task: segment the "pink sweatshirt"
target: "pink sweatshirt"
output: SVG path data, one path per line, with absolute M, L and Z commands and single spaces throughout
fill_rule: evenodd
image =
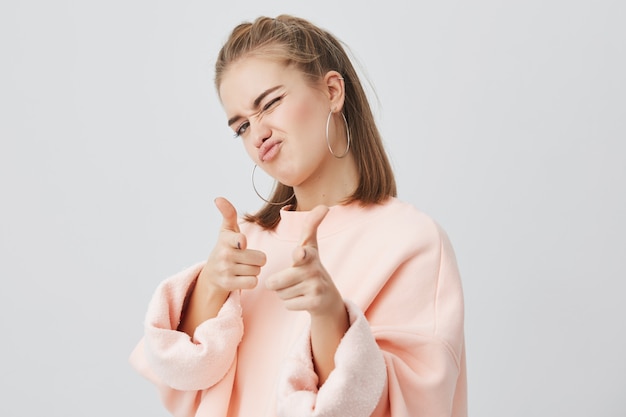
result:
M 437 224 L 410 205 L 393 198 L 384 204 L 364 207 L 354 204 L 332 207 L 318 229 L 318 243 L 321 260 L 344 298 L 350 319 L 350 327 L 340 343 L 335 356 L 335 368 L 319 390 L 311 356 L 308 313 L 287 311 L 275 293 L 266 289 L 263 283 L 266 276 L 291 265 L 293 249 L 298 245 L 303 221 L 308 213 L 283 210 L 277 230 L 268 232 L 253 224 L 241 223 L 241 231 L 247 235 L 248 248 L 263 250 L 268 257 L 255 289 L 231 293 L 217 317 L 204 322 L 195 330 L 193 342 L 186 333 L 176 331 L 187 290 L 202 268 L 202 264 L 196 265 L 164 281 L 157 289 L 148 307 L 144 336 L 131 355 L 130 360 L 135 369 L 158 386 L 165 407 L 175 416 L 238 417 L 322 417 L 405 417 L 467 416 L 462 288 L 452 248 L 445 234 Z

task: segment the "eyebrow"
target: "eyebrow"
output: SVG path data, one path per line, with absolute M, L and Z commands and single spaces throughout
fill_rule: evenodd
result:
M 261 93 L 253 102 L 253 109 L 258 109 L 259 106 L 261 102 L 266 96 L 275 91 L 283 87 L 282 85 L 278 85 L 278 86 L 273 87 L 266 90 Z M 230 126 L 243 116 L 237 115 L 235 115 L 228 120 L 228 126 Z

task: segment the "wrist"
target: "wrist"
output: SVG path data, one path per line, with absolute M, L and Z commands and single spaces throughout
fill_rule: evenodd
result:
M 323 311 L 319 313 L 311 313 L 311 321 L 312 327 L 329 328 L 333 328 L 344 333 L 346 332 L 349 326 L 349 315 L 346 306 L 341 298 L 339 303 L 334 304 L 332 308 Z
M 216 285 L 209 280 L 201 274 L 198 279 L 195 285 L 194 292 L 194 296 L 199 297 L 203 303 L 211 303 L 216 301 L 223 303 L 227 298 L 230 293 L 230 291 Z

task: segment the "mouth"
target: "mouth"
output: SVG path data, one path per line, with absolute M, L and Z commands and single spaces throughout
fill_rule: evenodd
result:
M 269 139 L 263 143 L 260 147 L 258 152 L 259 160 L 262 162 L 267 162 L 273 159 L 278 153 L 280 149 L 280 146 L 282 142 L 278 140 Z

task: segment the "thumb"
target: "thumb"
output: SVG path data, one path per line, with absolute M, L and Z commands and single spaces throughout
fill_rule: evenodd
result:
M 234 206 L 226 199 L 222 197 L 218 197 L 214 201 L 223 218 L 221 229 L 231 231 L 238 233 L 240 232 L 238 221 L 237 212 Z
M 329 209 L 328 207 L 323 205 L 319 205 L 314 208 L 309 214 L 305 220 L 302 232 L 300 244 L 301 247 L 311 246 L 317 249 L 318 245 L 317 240 L 317 230 L 322 221 L 328 213 Z

